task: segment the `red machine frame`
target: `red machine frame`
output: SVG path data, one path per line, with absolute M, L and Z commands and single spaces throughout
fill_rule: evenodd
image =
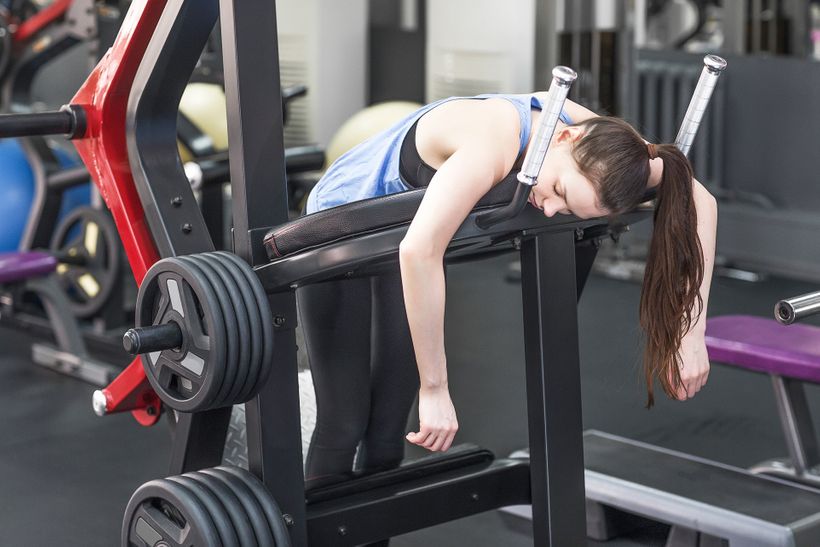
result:
M 136 190 L 129 165 L 126 138 L 126 114 L 128 99 L 137 70 L 159 19 L 166 5 L 166 0 L 135 0 L 123 22 L 121 29 L 113 46 L 101 60 L 70 103 L 83 108 L 87 122 L 87 129 L 84 135 L 75 139 L 74 143 L 93 180 L 112 215 L 119 232 L 135 281 L 140 284 L 147 271 L 160 257 L 146 223 L 143 208 Z M 148 383 L 140 358 L 136 358 L 110 385 L 101 390 L 105 398 L 105 414 L 130 411 L 141 425 L 153 425 L 159 418 L 161 402 Z

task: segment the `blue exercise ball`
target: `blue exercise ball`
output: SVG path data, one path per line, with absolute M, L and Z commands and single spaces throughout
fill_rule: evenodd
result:
M 19 141 L 11 139 L 0 140 L 0 253 L 18 250 L 23 231 L 27 222 L 34 197 L 35 188 L 33 171 Z M 64 195 L 59 217 L 61 218 L 71 210 L 81 205 L 87 205 L 90 201 L 90 184 L 83 184 L 67 191 Z M 72 167 L 78 164 L 77 160 L 63 150 L 54 150 L 61 167 Z
M 0 251 L 17 251 L 28 216 L 34 196 L 34 175 L 23 150 L 17 140 L 0 140 L 0 200 Z

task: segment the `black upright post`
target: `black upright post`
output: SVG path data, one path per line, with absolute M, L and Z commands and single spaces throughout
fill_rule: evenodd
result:
M 288 221 L 283 132 L 275 2 L 271 0 L 219 0 L 228 122 L 235 252 L 254 266 L 266 262 L 262 239 L 269 226 Z M 275 343 L 268 382 L 257 397 L 246 404 L 248 451 L 250 470 L 263 480 L 284 513 L 288 515 L 293 546 L 307 546 L 307 527 L 305 506 L 295 336 L 295 299 L 292 291 L 271 296 L 270 301 L 275 321 Z
M 225 239 L 225 217 L 224 213 L 225 203 L 222 183 L 212 183 L 210 184 L 204 184 L 200 191 L 200 200 L 199 204 L 202 211 L 206 226 L 216 249 L 221 250 L 226 250 Z
M 220 0 L 220 5 L 229 141 L 235 252 L 254 265 L 268 261 L 261 241 L 268 227 L 288 221 L 282 109 L 279 69 L 275 2 L 271 0 Z
M 580 300 L 582 293 L 592 269 L 593 264 L 598 252 L 598 244 L 594 241 L 584 241 L 586 242 L 576 243 L 575 251 L 576 284 L 577 298 Z
M 186 413 L 176 413 L 174 420 L 174 441 L 169 465 L 171 474 L 175 475 L 211 467 L 221 464 L 226 435 L 231 415 L 231 406 L 194 414 Z
M 129 161 L 139 195 L 153 239 L 161 256 L 166 257 L 213 251 L 213 244 L 178 157 L 176 124 L 179 102 L 202 49 L 215 24 L 218 14 L 217 0 L 168 0 L 135 76 L 126 116 Z M 170 474 L 178 474 L 220 464 L 225 441 L 230 408 L 201 413 L 178 413 L 170 467 Z
M 574 232 L 540 234 L 523 242 L 521 251 L 522 267 L 522 285 L 531 475 L 534 545 L 558 547 L 585 545 L 584 470 L 577 314 Z

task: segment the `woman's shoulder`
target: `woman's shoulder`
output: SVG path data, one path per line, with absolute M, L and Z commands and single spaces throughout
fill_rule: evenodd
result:
M 419 120 L 419 125 L 438 126 L 440 130 L 450 133 L 457 133 L 462 132 L 475 133 L 475 128 L 484 128 L 490 130 L 499 129 L 497 127 L 519 122 L 518 110 L 510 99 L 513 96 L 503 95 L 484 95 L 470 98 L 457 98 L 443 103 L 432 109 Z
M 492 96 L 482 100 L 458 99 L 443 103 L 420 118 L 416 130 L 416 145 L 422 159 L 436 169 L 450 156 L 462 146 L 485 142 L 493 144 L 498 152 L 508 149 L 516 152 L 521 123 L 518 109 L 508 100 L 501 96 Z M 510 147 L 502 145 L 509 140 Z

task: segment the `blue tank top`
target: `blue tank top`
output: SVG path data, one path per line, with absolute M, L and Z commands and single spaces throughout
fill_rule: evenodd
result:
M 408 131 L 421 116 L 435 107 L 452 100 L 470 98 L 476 99 L 501 98 L 508 100 L 516 107 L 520 120 L 520 140 L 519 155 L 527 145 L 531 129 L 531 108 L 542 109 L 541 101 L 533 94 L 510 95 L 488 94 L 474 97 L 453 97 L 436 101 L 417 110 L 386 130 L 359 144 L 338 158 L 328 169 L 312 190 L 307 200 L 306 213 L 311 213 L 360 200 L 411 190 L 401 179 L 399 173 L 399 164 L 401 145 Z M 563 111 L 559 117 L 564 123 L 571 124 L 570 118 Z

